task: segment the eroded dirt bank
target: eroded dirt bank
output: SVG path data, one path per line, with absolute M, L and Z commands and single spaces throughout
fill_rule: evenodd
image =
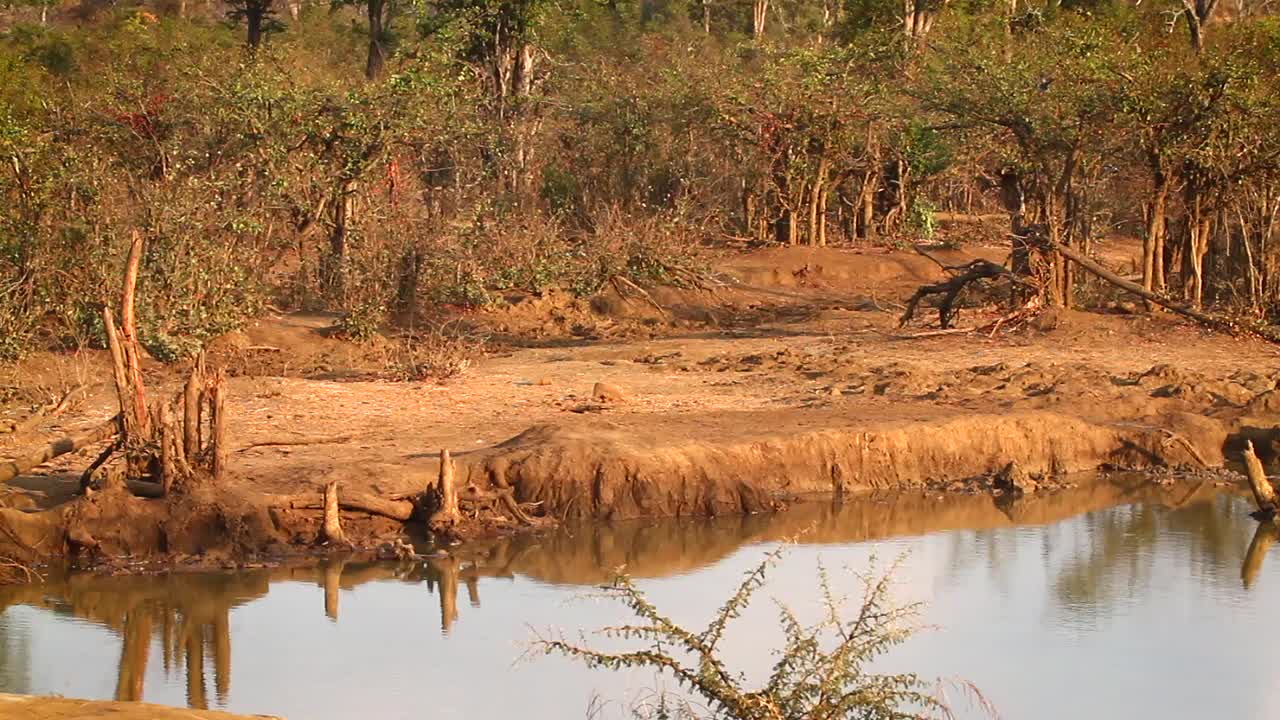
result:
M 715 293 L 655 292 L 667 314 L 604 299 L 594 304 L 544 297 L 477 319 L 507 343 L 448 385 L 371 380 L 371 358 L 321 332 L 328 320 L 295 316 L 271 320 L 223 343 L 220 359 L 231 370 L 229 475 L 217 484 L 192 487 L 163 502 L 107 492 L 75 500 L 79 473 L 97 451 L 89 447 L 8 484 L 0 514 L 0 553 L 16 557 L 167 557 L 239 562 L 316 547 L 320 523 L 318 504 L 284 502 L 280 498 L 315 497 L 329 481 L 339 480 L 343 492 L 412 504 L 408 522 L 348 507 L 342 516 L 349 536 L 366 549 L 421 534 L 432 505 L 440 449 L 451 450 L 462 490 L 482 494 L 508 487 L 531 514 L 556 519 L 755 513 L 811 496 L 925 485 L 941 491 L 966 489 L 956 481 L 1000 471 L 1012 462 L 1033 482 L 1052 489 L 1056 476 L 1101 467 L 1218 467 L 1248 435 L 1269 459 L 1279 405 L 1275 348 L 1210 333 L 1162 316 L 1056 312 L 994 334 L 922 335 L 895 327 L 901 300 L 939 271 L 918 255 L 825 250 L 770 251 L 734 259 L 722 269 L 740 280 Z M 100 421 L 113 411 L 111 394 L 99 388 L 79 410 L 45 430 L 67 433 Z M 475 531 L 517 530 L 522 523 L 486 507 Z M 172 382 L 171 371 L 153 365 L 150 382 Z M 43 373 L 71 372 L 46 359 Z M 36 374 L 30 366 L 13 370 L 15 379 Z M 981 324 L 986 309 L 966 309 Z M 611 386 L 596 398 L 596 383 Z

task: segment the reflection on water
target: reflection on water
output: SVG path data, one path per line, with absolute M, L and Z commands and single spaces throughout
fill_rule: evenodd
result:
M 592 690 L 617 699 L 653 682 L 647 677 L 594 675 L 553 658 L 512 667 L 532 627 L 594 628 L 619 620 L 617 607 L 570 601 L 623 566 L 679 621 L 702 622 L 761 553 L 760 547 L 799 537 L 767 592 L 802 607 L 811 600 L 815 562 L 861 568 L 874 551 L 881 557 L 910 551 L 897 579 L 903 599 L 927 601 L 927 621 L 943 628 L 911 642 L 888 662 L 929 675 L 964 677 L 977 683 L 1007 717 L 1121 716 L 1126 692 L 1154 672 L 1167 687 L 1204 670 L 1199 661 L 1235 653 L 1230 638 L 1236 623 L 1269 621 L 1266 597 L 1280 597 L 1280 568 L 1264 560 L 1278 533 L 1249 519 L 1244 501 L 1200 487 L 1163 491 L 1137 478 L 997 506 L 988 498 L 882 495 L 797 507 L 785 513 L 713 520 L 632 523 L 610 528 L 579 528 L 467 547 L 451 556 L 395 565 L 326 561 L 300 567 L 146 577 L 64 576 L 40 586 L 0 588 L 0 691 L 53 693 L 280 714 L 294 718 L 419 717 L 428 696 L 433 717 L 582 717 Z M 1267 680 L 1234 673 L 1232 693 L 1204 682 L 1205 705 L 1168 690 L 1132 707 L 1142 715 L 1259 717 L 1258 708 L 1280 709 Z M 732 651 L 748 675 L 766 670 L 774 631 L 769 607 L 749 611 Z M 1161 644 L 1163 626 L 1179 626 L 1183 644 L 1170 657 L 1144 658 Z M 1056 699 L 1065 677 L 1027 672 L 1035 664 L 1080 676 L 1073 700 Z M 1077 659 L 1088 650 L 1105 654 L 1094 667 Z M 493 677 L 503 677 L 503 692 L 491 692 Z

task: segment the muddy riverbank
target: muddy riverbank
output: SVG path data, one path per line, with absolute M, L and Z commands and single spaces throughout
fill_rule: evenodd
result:
M 774 510 L 816 495 L 854 496 L 874 490 L 920 487 L 967 492 L 966 479 L 1001 472 L 1012 462 L 1042 492 L 1052 492 L 1063 475 L 1100 468 L 1220 467 L 1246 436 L 1257 440 L 1265 460 L 1273 458 L 1274 425 L 1280 422 L 1275 348 L 1223 336 L 1164 317 L 1056 311 L 998 333 L 931 335 L 897 328 L 895 308 L 938 268 L 917 255 L 821 250 L 771 251 L 733 260 L 722 269 L 738 279 L 719 294 L 659 294 L 669 318 L 604 303 L 589 308 L 549 296 L 478 319 L 506 341 L 448 385 L 392 382 L 374 377 L 377 353 L 326 337 L 324 318 L 298 316 L 270 319 L 221 343 L 218 358 L 228 369 L 229 451 L 226 477 L 154 500 L 114 491 L 78 498 L 79 475 L 98 450 L 88 447 L 8 483 L 0 510 L 0 555 L 36 560 L 74 553 L 89 562 L 158 558 L 208 564 L 258 562 L 319 546 L 321 515 L 318 494 L 335 479 L 347 497 L 371 497 L 396 502 L 395 518 L 349 505 L 342 514 L 347 536 L 367 551 L 397 552 L 401 542 L 423 540 L 442 448 L 452 451 L 459 487 L 480 499 L 458 534 L 471 536 L 518 531 L 528 526 L 493 502 L 494 493 L 508 491 L 527 513 L 548 523 L 585 519 L 738 514 Z M 14 378 L 46 383 L 75 371 L 94 378 L 97 356 L 45 358 L 10 370 Z M 67 434 L 99 422 L 113 411 L 113 395 L 100 385 L 83 405 L 41 432 Z M 163 387 L 179 378 L 172 369 L 150 364 L 147 382 Z M 25 447 L 18 438 L 0 453 Z
M 527 533 L 466 544 L 420 561 L 366 562 L 343 555 L 223 572 L 168 572 L 126 575 L 51 572 L 43 584 L 0 587 L 0 692 L 54 693 L 96 699 L 134 700 L 317 720 L 356 716 L 405 717 L 422 712 L 425 696 L 434 718 L 505 717 L 522 712 L 534 720 L 586 716 L 593 697 L 618 709 L 656 681 L 646 675 L 586 671 L 576 664 L 526 656 L 534 632 L 587 632 L 626 619 L 625 610 L 600 599 L 593 589 L 623 567 L 669 617 L 698 628 L 764 553 L 785 543 L 787 548 L 757 605 L 743 615 L 725 639 L 734 670 L 765 677 L 778 626 L 774 601 L 811 613 L 817 566 L 826 567 L 836 592 L 858 594 L 858 573 L 894 565 L 894 600 L 923 602 L 928 630 L 893 654 L 889 662 L 916 668 L 926 677 L 959 677 L 975 682 L 1004 717 L 1070 718 L 1145 707 L 1171 719 L 1199 717 L 1210 706 L 1231 717 L 1264 717 L 1268 645 L 1242 642 L 1271 611 L 1280 588 L 1280 571 L 1247 511 L 1248 501 L 1205 482 L 1154 483 L 1150 477 L 1120 475 L 1005 504 L 990 496 L 878 491 L 839 503 L 806 502 L 777 513 L 724 517 L 568 523 L 546 533 Z M 1091 690 L 1050 707 L 1042 703 L 1064 672 Z M 1146 681 L 1166 691 L 1132 698 L 1133 689 Z M 955 697 L 957 718 L 983 718 Z M 1147 680 L 1153 657 L 1162 664 L 1159 679 Z M 506 692 L 490 692 L 495 676 L 502 676 Z M 1168 624 L 1181 622 L 1188 630 L 1169 636 Z M 1211 660 L 1215 682 L 1203 682 Z M 50 671 L 75 663 L 76 673 Z

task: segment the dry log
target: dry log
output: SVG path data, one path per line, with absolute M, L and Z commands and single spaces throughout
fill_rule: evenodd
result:
M 1258 509 L 1257 514 L 1269 518 L 1275 515 L 1277 508 L 1277 497 L 1276 492 L 1267 477 L 1262 464 L 1254 450 L 1252 441 L 1246 440 L 1245 447 L 1242 456 L 1246 468 L 1246 472 Z
M 389 499 L 361 493 L 343 493 L 339 499 L 339 507 L 346 510 L 363 512 L 390 518 L 399 521 L 407 521 L 413 515 L 414 505 L 412 501 L 405 499 Z M 296 495 L 268 495 L 268 505 L 275 507 L 286 507 L 296 509 L 322 509 L 326 500 L 324 494 L 300 494 Z
M 62 455 L 76 451 L 116 436 L 120 431 L 120 415 L 115 417 L 91 429 L 79 434 L 58 439 L 20 458 L 0 463 L 0 483 L 6 483 L 21 475 Z
M 338 493 L 338 481 L 332 481 L 326 487 L 324 493 L 323 538 L 328 544 L 336 546 L 349 544 L 341 527 Z

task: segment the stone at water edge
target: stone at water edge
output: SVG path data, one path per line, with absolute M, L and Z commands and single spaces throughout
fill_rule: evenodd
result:
M 592 391 L 592 399 L 597 401 L 614 402 L 623 402 L 626 398 L 625 394 L 621 387 L 613 384 L 601 382 L 596 382 Z

